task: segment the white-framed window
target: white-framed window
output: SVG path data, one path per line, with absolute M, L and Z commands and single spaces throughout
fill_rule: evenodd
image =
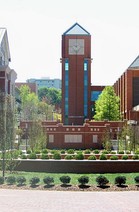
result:
M 54 141 L 54 135 L 49 135 L 49 143 L 53 143 Z
M 82 135 L 65 135 L 64 138 L 64 142 L 67 143 L 82 143 Z
M 98 135 L 93 135 L 92 137 L 93 143 L 97 143 L 98 141 Z

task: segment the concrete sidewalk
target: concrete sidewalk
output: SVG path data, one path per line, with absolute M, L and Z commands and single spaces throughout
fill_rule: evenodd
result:
M 135 212 L 139 211 L 139 191 L 117 192 L 81 192 L 57 191 L 25 190 L 16 190 L 0 189 L 0 211 L 3 212 L 74 212 L 92 212 L 90 211 L 99 212 Z

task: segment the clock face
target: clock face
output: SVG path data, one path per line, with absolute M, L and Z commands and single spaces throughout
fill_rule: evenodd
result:
M 84 39 L 69 39 L 69 55 L 84 55 Z

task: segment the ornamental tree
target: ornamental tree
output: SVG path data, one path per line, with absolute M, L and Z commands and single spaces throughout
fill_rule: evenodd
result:
M 114 88 L 111 86 L 107 86 L 102 92 L 99 97 L 95 104 L 95 110 L 96 114 L 94 115 L 94 119 L 98 121 L 108 120 L 111 121 L 115 121 L 120 120 L 120 109 L 119 111 L 120 105 L 120 101 L 119 97 L 115 95 Z

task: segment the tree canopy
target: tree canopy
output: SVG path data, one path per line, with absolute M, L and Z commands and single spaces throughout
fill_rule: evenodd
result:
M 61 98 L 62 100 L 61 94 L 61 90 L 55 88 L 51 88 L 44 87 L 40 88 L 39 87 L 38 94 L 39 100 L 42 101 L 43 99 L 47 99 L 46 100 L 47 103 L 52 105 L 55 106 L 59 106 L 60 108 L 61 102 Z
M 115 95 L 114 88 L 111 86 L 107 86 L 102 92 L 99 97 L 95 104 L 95 110 L 96 114 L 94 115 L 94 119 L 97 120 L 101 121 L 106 119 L 110 121 L 115 121 L 120 120 L 120 101 L 119 97 Z

